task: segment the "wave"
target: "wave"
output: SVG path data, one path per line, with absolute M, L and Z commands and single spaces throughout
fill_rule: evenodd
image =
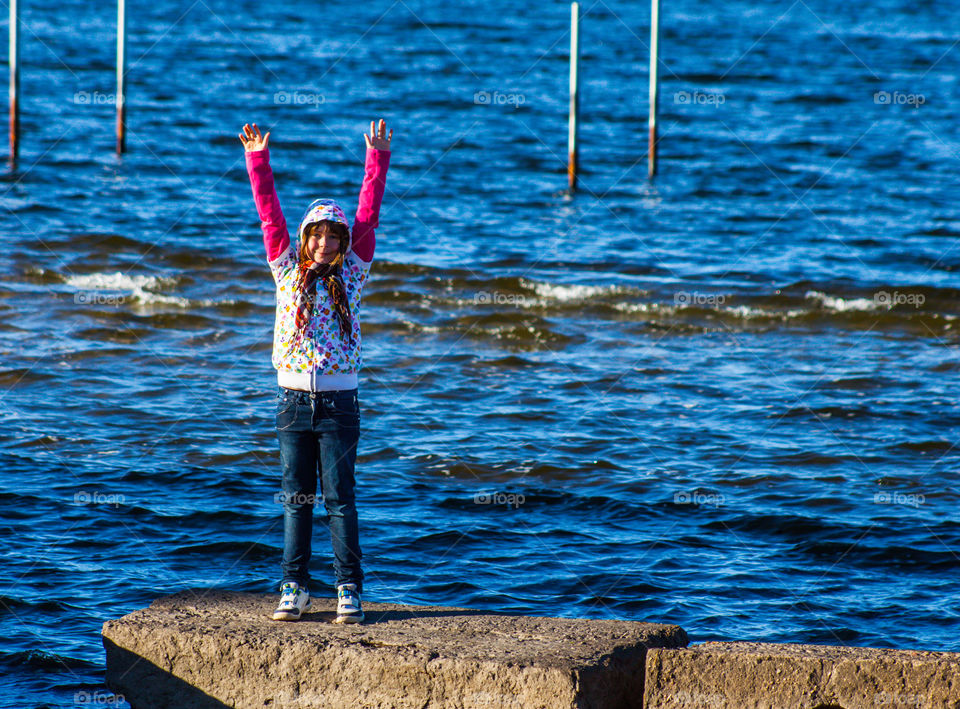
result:
M 185 309 L 196 307 L 229 306 L 238 305 L 238 300 L 191 299 L 181 296 L 164 294 L 158 291 L 175 287 L 180 279 L 164 276 L 140 275 L 130 275 L 118 271 L 113 273 L 96 273 L 68 276 L 63 279 L 64 284 L 76 290 L 74 301 L 80 304 L 103 305 L 119 305 L 130 301 L 142 305 L 170 305 Z
M 85 669 L 98 667 L 96 663 L 81 659 L 34 649 L 9 652 L 0 652 L 0 665 L 5 665 L 9 667 L 26 668 L 34 670 L 44 670 Z
M 179 546 L 164 553 L 168 555 L 195 558 L 244 559 L 248 561 L 273 561 L 277 555 L 277 548 L 257 542 L 238 540 L 226 542 L 209 542 Z
M 112 298 L 82 292 L 85 291 L 110 291 L 127 294 L 134 300 L 143 304 L 168 304 L 186 308 L 194 304 L 189 299 L 178 296 L 171 296 L 155 292 L 154 290 L 175 285 L 175 280 L 158 276 L 132 275 L 116 272 L 111 274 L 107 273 L 97 273 L 66 277 L 64 282 L 68 286 L 77 290 L 76 302 L 94 304 L 118 304 L 126 301 L 126 296 L 116 296 Z
M 872 300 L 860 297 L 846 298 L 839 296 L 832 296 L 819 291 L 808 291 L 804 297 L 808 300 L 812 301 L 815 305 L 834 312 L 865 311 L 877 310 L 885 306 L 879 303 L 876 299 Z
M 769 274 L 755 273 L 704 275 L 699 282 L 678 281 L 644 268 L 636 274 L 610 264 L 597 264 L 598 275 L 590 283 L 565 283 L 545 277 L 534 278 L 522 275 L 493 275 L 486 278 L 467 268 L 441 268 L 414 264 L 383 262 L 364 294 L 365 307 L 394 311 L 385 322 L 375 315 L 364 320 L 369 332 L 403 330 L 419 333 L 461 332 L 524 346 L 571 346 L 583 340 L 581 328 L 583 321 L 634 321 L 649 327 L 683 333 L 736 329 L 767 330 L 788 326 L 815 329 L 830 327 L 878 330 L 907 328 L 920 336 L 941 336 L 955 328 L 960 290 L 923 286 L 879 284 L 873 288 L 845 283 L 796 282 L 778 288 L 769 286 Z M 208 279 L 184 273 L 127 273 L 111 271 L 64 275 L 33 267 L 25 271 L 25 282 L 49 286 L 59 282 L 73 291 L 74 302 L 85 305 L 130 308 L 148 315 L 174 310 L 184 316 L 206 317 L 195 311 L 202 308 L 218 308 L 219 316 L 269 318 L 273 303 L 272 284 L 258 271 L 239 270 L 229 282 L 217 271 Z M 199 319 L 193 326 L 206 327 L 212 323 Z M 225 297 L 210 297 L 212 288 Z M 21 281 L 20 294 L 30 292 Z
M 521 278 L 521 283 L 524 287 L 531 288 L 539 296 L 547 301 L 570 302 L 583 302 L 592 298 L 611 296 L 624 291 L 622 287 L 616 286 L 566 285 L 533 281 Z
M 174 284 L 176 280 L 156 276 L 134 275 L 125 274 L 119 271 L 112 274 L 102 273 L 96 273 L 84 275 L 70 276 L 65 279 L 65 284 L 79 289 L 116 290 L 134 290 L 148 287 L 155 288 Z
M 47 613 L 56 612 L 69 612 L 73 606 L 64 602 L 52 599 L 46 600 L 38 600 L 32 601 L 16 597 L 4 595 L 0 594 L 0 615 L 7 613 L 19 616 L 20 612 L 43 612 Z

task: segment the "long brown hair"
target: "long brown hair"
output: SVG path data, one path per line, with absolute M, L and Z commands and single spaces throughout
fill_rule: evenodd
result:
M 352 342 L 352 316 L 342 276 L 342 269 L 350 244 L 350 234 L 345 224 L 328 220 L 322 220 L 307 225 L 303 228 L 298 251 L 299 261 L 295 289 L 299 297 L 298 301 L 307 307 L 305 315 L 298 311 L 297 326 L 301 335 L 307 323 L 316 296 L 317 280 L 321 280 L 326 288 L 334 307 L 334 312 L 340 324 L 341 336 Z M 307 244 L 311 235 L 321 236 L 329 234 L 339 238 L 338 252 L 330 263 L 324 264 L 312 261 L 312 254 L 307 253 Z

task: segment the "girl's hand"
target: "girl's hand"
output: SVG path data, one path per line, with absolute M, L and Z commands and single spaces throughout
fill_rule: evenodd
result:
M 249 152 L 258 151 L 266 148 L 270 132 L 268 131 L 265 136 L 261 136 L 260 131 L 255 122 L 252 129 L 248 123 L 243 126 L 244 134 L 240 134 L 239 137 L 246 151 Z
M 370 135 L 364 134 L 367 149 L 368 148 L 389 151 L 392 137 L 392 129 L 390 129 L 388 137 L 384 119 L 380 119 L 378 132 L 375 129 L 374 121 L 371 121 L 370 128 Z

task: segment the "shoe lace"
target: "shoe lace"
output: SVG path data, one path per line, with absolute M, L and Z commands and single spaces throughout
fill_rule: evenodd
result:
M 359 594 L 352 584 L 338 588 L 338 600 L 341 605 L 359 605 Z
M 303 592 L 303 589 L 295 586 L 289 585 L 284 585 L 282 588 L 282 594 L 281 596 L 282 600 L 289 600 L 296 599 L 299 593 Z

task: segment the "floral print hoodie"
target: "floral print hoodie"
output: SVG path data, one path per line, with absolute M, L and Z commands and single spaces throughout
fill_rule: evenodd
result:
M 351 231 L 350 246 L 341 271 L 352 316 L 353 342 L 343 337 L 328 292 L 319 287 L 313 311 L 302 337 L 295 337 L 296 292 L 293 286 L 297 271 L 299 242 L 314 210 L 308 208 L 298 228 L 297 243 L 291 243 L 275 187 L 269 160 L 269 148 L 246 152 L 246 165 L 262 229 L 266 256 L 276 287 L 276 313 L 272 359 L 280 385 L 305 390 L 345 389 L 355 388 L 362 361 L 359 315 L 362 289 L 368 276 L 375 249 L 375 235 L 390 156 L 390 151 L 367 148 L 365 170 L 356 215 Z

